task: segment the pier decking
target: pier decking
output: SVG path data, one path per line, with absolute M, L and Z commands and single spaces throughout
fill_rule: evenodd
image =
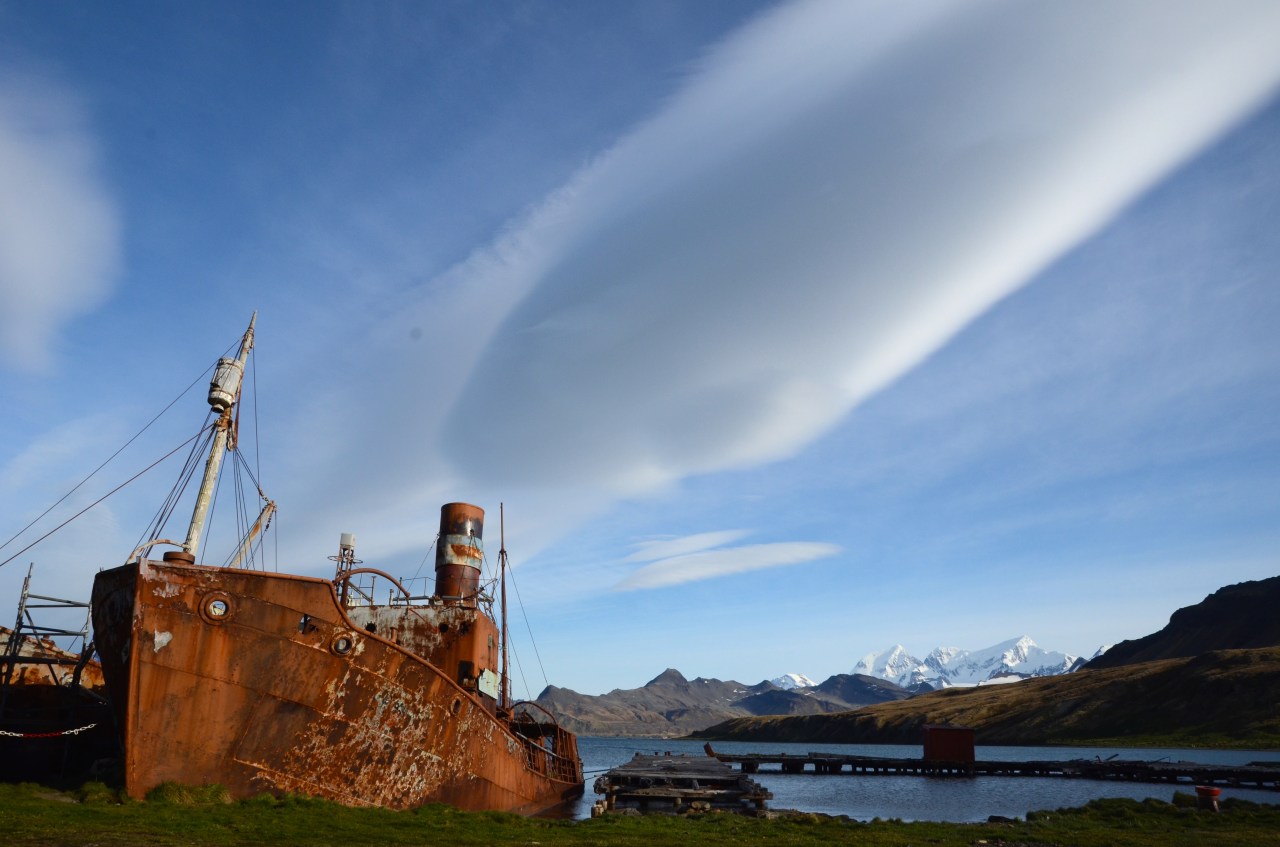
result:
M 1081 759 L 1068 760 L 943 762 L 912 758 L 889 758 L 822 753 L 796 754 L 730 754 L 714 752 L 707 744 L 708 755 L 726 764 L 737 765 L 744 774 L 764 773 L 887 776 L 973 777 L 984 776 L 1047 777 L 1241 787 L 1280 790 L 1280 767 L 1269 763 L 1254 765 L 1215 765 L 1187 762 Z

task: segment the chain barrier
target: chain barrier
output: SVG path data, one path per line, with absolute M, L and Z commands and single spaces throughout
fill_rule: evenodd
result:
M 88 725 L 72 729 L 60 731 L 43 733 L 23 733 L 0 730 L 0 736 L 8 737 L 34 739 L 35 738 L 54 738 L 63 736 L 74 735 L 81 733 L 96 727 L 97 723 L 92 723 Z

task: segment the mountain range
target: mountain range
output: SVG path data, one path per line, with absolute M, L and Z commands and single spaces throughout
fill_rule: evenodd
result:
M 1280 742 L 1280 717 L 1275 708 L 1280 699 L 1280 646 L 1248 649 L 1211 651 L 1194 657 L 1171 658 L 1028 680 L 1019 684 L 952 688 L 836 714 L 737 718 L 692 734 L 699 738 L 761 742 L 920 744 L 925 725 L 949 724 L 974 728 L 978 744 L 1007 745 L 1076 744 L 1112 746 L 1135 742 L 1165 747 L 1235 747 L 1258 750 L 1274 749 Z
M 553 712 L 564 726 L 582 735 L 665 737 L 681 735 L 733 718 L 746 716 L 812 714 L 846 711 L 877 703 L 909 697 L 911 693 L 888 681 L 868 676 L 838 674 L 817 685 L 800 686 L 799 682 L 813 682 L 798 674 L 780 678 L 781 685 L 769 680 L 750 686 L 734 681 L 698 678 L 688 680 L 677 670 L 669 668 L 638 689 L 616 689 L 604 695 L 584 695 L 570 689 L 548 686 L 535 702 Z
M 867 654 L 852 668 L 852 673 L 873 676 L 890 681 L 915 693 L 964 685 L 986 684 L 1069 673 L 1083 665 L 1085 660 L 1070 654 L 1046 650 L 1038 646 L 1030 637 L 1022 636 L 976 651 L 940 646 L 923 659 L 911 656 L 903 646 L 897 645 L 887 650 Z
M 716 679 L 687 679 L 677 670 L 669 668 L 640 688 L 614 690 L 604 695 L 586 695 L 550 685 L 535 701 L 555 713 L 563 725 L 581 734 L 612 736 L 680 736 L 733 718 L 770 715 L 811 715 L 847 711 L 879 703 L 900 700 L 932 689 L 1011 681 L 1034 676 L 1045 676 L 1072 671 L 1081 662 L 1075 656 L 1043 650 L 1025 636 L 976 651 L 940 647 L 922 661 L 910 656 L 903 647 L 867 655 L 850 674 L 837 674 L 820 683 L 800 673 L 790 673 L 752 685 Z
M 864 740 L 900 740 L 915 733 L 921 721 L 954 720 L 974 725 L 989 744 L 995 739 L 1022 739 L 1021 743 L 1044 743 L 1055 731 L 1080 738 L 1103 732 L 1133 732 L 1146 720 L 1132 710 L 1139 704 L 1150 714 L 1168 716 L 1163 732 L 1185 724 L 1195 709 L 1205 710 L 1205 700 L 1194 691 L 1217 691 L 1224 685 L 1244 686 L 1242 695 L 1226 699 L 1239 714 L 1221 724 L 1241 733 L 1246 727 L 1266 738 L 1280 732 L 1280 726 L 1241 711 L 1261 692 L 1270 697 L 1277 653 L 1235 654 L 1235 650 L 1280 646 L 1280 577 L 1225 587 L 1196 605 L 1176 611 L 1162 631 L 1100 651 L 1087 664 L 1083 658 L 1042 648 L 1026 635 L 975 651 L 940 647 L 921 660 L 900 646 L 865 655 L 848 674 L 838 674 L 818 684 L 802 674 L 790 673 L 753 685 L 703 678 L 689 679 L 670 667 L 641 687 L 594 696 L 549 686 L 536 700 L 574 731 L 594 735 L 663 736 L 684 735 L 735 719 L 748 735 L 766 715 L 772 731 L 819 741 L 832 714 L 858 711 L 858 715 L 830 719 Z M 1203 655 L 1210 658 L 1146 668 L 1146 664 Z M 1133 672 L 1099 676 L 1090 672 L 1132 665 Z M 1157 679 L 1163 694 L 1148 697 Z M 1180 701 L 1193 711 L 1170 711 Z M 1151 684 L 1134 688 L 1132 680 L 1145 679 Z M 1029 679 L 1023 685 L 991 685 Z
M 819 715 L 739 718 L 697 733 L 697 737 L 762 741 L 854 743 L 882 742 L 918 743 L 924 725 L 946 723 L 973 727 L 981 744 L 1115 743 L 1132 742 L 1170 746 L 1212 746 L 1274 749 L 1280 745 L 1280 620 L 1280 576 L 1221 588 L 1200 603 L 1174 612 L 1168 625 L 1157 633 L 1116 645 L 1074 673 L 1051 675 L 1017 684 L 954 687 L 834 715 Z M 885 656 L 882 665 L 893 666 L 893 656 Z M 867 662 L 874 670 L 879 654 Z

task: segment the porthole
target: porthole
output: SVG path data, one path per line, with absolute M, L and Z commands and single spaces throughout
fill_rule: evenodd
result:
M 452 715 L 457 716 L 460 712 L 462 703 L 460 698 L 455 698 L 452 702 L 450 708 Z
M 353 634 L 345 632 L 337 633 L 331 640 L 330 648 L 333 653 L 340 656 L 344 656 L 350 653 L 354 649 L 355 643 L 355 639 Z
M 233 616 L 235 607 L 232 598 L 224 592 L 213 592 L 203 597 L 199 609 L 201 616 L 206 622 L 214 624 L 223 624 Z

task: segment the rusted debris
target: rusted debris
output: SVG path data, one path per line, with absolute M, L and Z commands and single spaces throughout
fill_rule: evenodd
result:
M 592 817 L 625 809 L 637 809 L 642 812 L 684 813 L 715 810 L 748 813 L 762 812 L 772 794 L 750 778 L 713 758 L 655 753 L 652 757 L 636 754 L 632 761 L 612 769 L 595 781 L 593 791 L 605 796 L 593 806 Z
M 112 756 L 116 750 L 110 710 L 101 694 L 104 688 L 100 664 L 92 660 L 93 647 L 87 643 L 87 603 L 35 594 L 31 590 L 32 573 L 29 568 L 21 593 L 15 628 L 0 627 L 0 781 L 37 781 L 53 784 L 73 784 L 87 777 L 94 762 Z M 85 614 L 86 625 L 82 630 L 67 629 L 43 618 L 50 611 L 64 619 L 67 612 Z

